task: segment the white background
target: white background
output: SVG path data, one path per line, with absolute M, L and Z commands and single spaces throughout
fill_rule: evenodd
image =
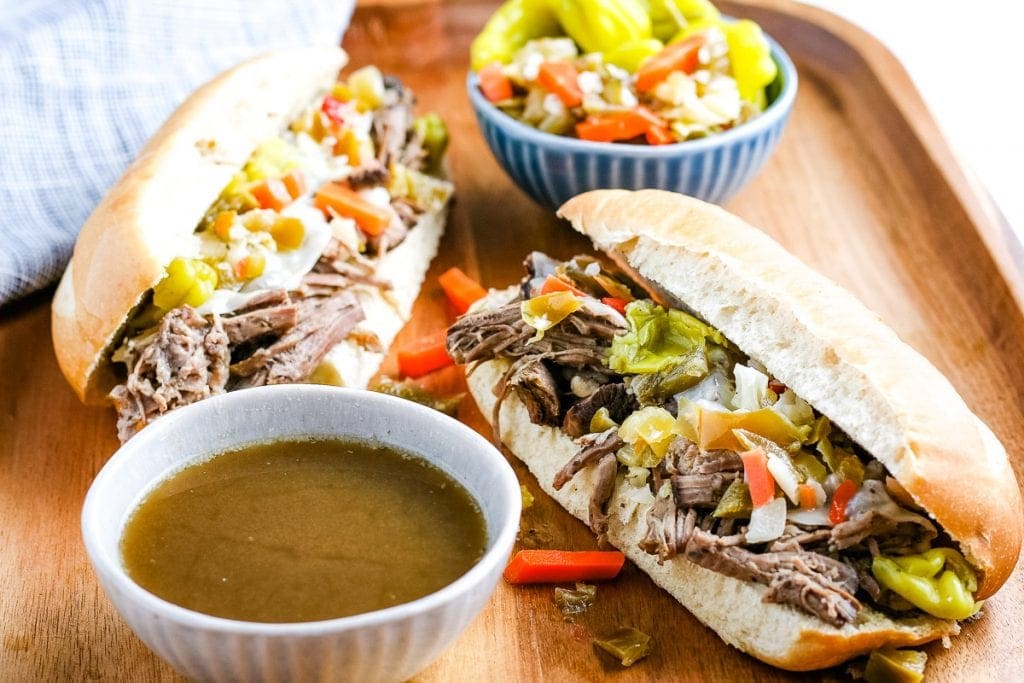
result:
M 808 4 L 825 8 L 863 27 L 881 39 L 903 63 L 959 159 L 980 178 L 1020 239 L 1024 240 L 1024 64 L 1024 2 L 1012 0 L 804 0 Z

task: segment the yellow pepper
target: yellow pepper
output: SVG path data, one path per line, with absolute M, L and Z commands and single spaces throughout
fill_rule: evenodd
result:
M 648 10 L 652 23 L 652 30 L 655 37 L 663 41 L 667 40 L 694 22 L 718 20 L 721 14 L 709 0 L 648 0 Z
M 743 429 L 762 436 L 787 449 L 794 443 L 802 443 L 809 430 L 808 426 L 798 427 L 783 415 L 769 408 L 752 411 L 739 411 L 733 412 L 710 410 L 696 404 L 686 414 L 697 437 L 696 442 L 703 450 L 716 449 L 743 450 L 744 446 L 734 434 L 734 430 Z M 681 417 L 684 411 L 680 410 Z
M 382 73 L 376 66 L 368 65 L 355 71 L 348 77 L 347 84 L 351 98 L 361 105 L 363 110 L 374 110 L 382 105 L 385 94 L 385 87 Z
M 478 71 L 485 66 L 494 62 L 507 63 L 511 61 L 515 53 L 530 40 L 543 37 L 563 35 L 556 17 L 547 0 L 507 0 L 490 18 L 481 32 L 473 41 L 471 47 L 471 66 L 474 71 Z
M 974 601 L 972 593 L 978 589 L 976 575 L 961 554 L 951 548 L 935 548 L 918 555 L 895 557 L 878 556 L 872 562 L 872 572 L 879 584 L 899 595 L 918 608 L 936 617 L 957 620 L 964 619 L 976 613 L 983 603 Z
M 195 307 L 202 305 L 211 295 L 218 285 L 217 271 L 202 260 L 177 257 L 167 267 L 165 277 L 154 286 L 153 305 L 165 312 L 185 304 Z
M 633 446 L 634 450 L 641 452 L 646 449 L 650 449 L 659 462 L 664 456 L 670 444 L 675 438 L 677 434 L 675 429 L 676 421 L 672 414 L 663 408 L 650 406 L 633 413 L 624 420 L 618 431 L 619 436 L 625 441 Z
M 652 38 L 651 20 L 644 3 L 639 0 L 550 0 L 550 4 L 565 32 L 586 52 L 601 52 L 610 51 L 626 43 Z
M 745 19 L 736 22 L 723 24 L 723 28 L 729 47 L 729 53 L 733 74 L 741 97 L 763 109 L 766 105 L 765 87 L 776 78 L 778 71 L 777 66 L 771 56 L 771 50 L 760 27 L 755 22 Z
M 873 651 L 870 655 L 864 671 L 864 680 L 868 683 L 922 683 L 924 676 L 924 672 L 927 661 L 927 656 L 924 652 L 913 650 L 901 650 L 889 648 Z
M 535 329 L 537 333 L 534 339 L 539 341 L 545 331 L 553 327 L 577 310 L 582 306 L 582 301 L 571 292 L 565 291 L 557 291 L 535 297 L 521 303 L 521 315 L 524 322 Z
M 302 245 L 305 235 L 305 230 L 304 225 L 300 219 L 293 216 L 277 216 L 274 221 L 269 230 L 270 234 L 276 243 L 279 250 L 283 251 L 294 250 Z
M 594 433 L 603 432 L 613 427 L 619 426 L 611 417 L 610 412 L 607 407 L 603 406 L 597 410 L 591 419 L 589 426 L 589 432 Z
M 654 38 L 647 38 L 624 43 L 604 53 L 604 61 L 633 73 L 637 71 L 642 63 L 652 56 L 660 52 L 664 47 L 663 42 Z

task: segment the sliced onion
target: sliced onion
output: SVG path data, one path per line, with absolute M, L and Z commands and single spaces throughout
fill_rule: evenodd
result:
M 754 508 L 751 513 L 750 524 L 745 536 L 747 543 L 763 543 L 775 540 L 781 536 L 785 530 L 787 515 L 786 499 L 779 497 L 762 506 Z
M 769 454 L 767 460 L 767 468 L 776 482 L 790 500 L 795 504 L 799 505 L 799 500 L 798 487 L 800 482 L 799 477 L 792 465 L 787 461 L 773 454 Z
M 788 512 L 787 519 L 795 523 L 807 526 L 832 526 L 828 516 L 828 510 L 824 506 L 812 509 L 795 509 Z

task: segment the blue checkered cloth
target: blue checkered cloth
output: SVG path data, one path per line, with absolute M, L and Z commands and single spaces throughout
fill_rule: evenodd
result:
M 159 125 L 193 90 L 219 72 L 247 58 L 271 49 L 308 44 L 338 44 L 353 10 L 354 0 L 1 0 L 0 5 L 0 305 L 41 288 L 59 278 L 69 258 L 78 231 L 92 209 Z

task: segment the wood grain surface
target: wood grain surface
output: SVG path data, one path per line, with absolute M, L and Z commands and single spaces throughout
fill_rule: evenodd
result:
M 1024 478 L 1024 383 L 1021 249 L 973 179 L 963 172 L 900 65 L 873 38 L 825 12 L 778 0 L 722 4 L 730 14 L 755 18 L 788 49 L 799 67 L 801 83 L 794 114 L 778 150 L 759 177 L 727 207 L 772 234 L 798 256 L 852 290 L 943 371 L 1008 447 L 1019 482 Z M 92 478 L 117 447 L 112 410 L 80 406 L 57 369 L 49 340 L 49 292 L 0 311 L 0 680 L 172 680 L 176 676 L 130 632 L 101 591 L 89 567 L 79 535 L 79 509 Z M 456 264 L 489 286 L 504 286 L 520 277 L 520 259 L 533 248 L 563 257 L 587 250 L 589 245 L 523 195 L 497 167 L 476 127 L 464 89 L 469 44 L 496 2 L 387 2 L 361 8 L 345 41 L 355 66 L 374 63 L 402 77 L 419 95 L 421 109 L 441 112 L 452 130 L 451 167 L 458 195 L 443 246 L 397 348 L 446 325 L 451 316 L 434 276 Z M 595 607 L 569 624 L 552 604 L 552 587 L 515 588 L 502 584 L 475 624 L 418 680 L 591 680 L 608 676 L 620 680 L 788 680 L 801 677 L 770 668 L 728 647 L 630 565 L 618 580 L 599 586 Z M 932 680 L 1024 680 L 1024 571 L 1020 564 L 1008 583 L 946 651 L 939 643 L 927 647 Z M 537 497 L 536 505 L 524 513 L 520 547 L 594 548 L 591 533 L 540 492 L 534 480 L 517 465 L 521 480 Z M 592 637 L 620 626 L 633 626 L 653 635 L 656 646 L 651 656 L 626 671 L 591 646 Z M 429 378 L 434 389 L 461 390 L 461 374 L 453 368 Z M 468 400 L 459 417 L 487 434 L 483 420 Z M 395 372 L 393 353 L 382 371 Z

